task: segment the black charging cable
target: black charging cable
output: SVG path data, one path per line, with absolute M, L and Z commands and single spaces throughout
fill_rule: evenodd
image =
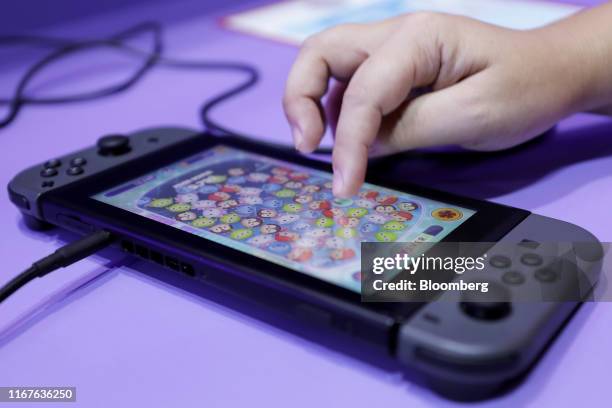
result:
M 60 268 L 66 267 L 87 257 L 110 245 L 113 241 L 113 237 L 111 233 L 101 230 L 84 237 L 74 242 L 68 244 L 60 248 L 50 255 L 35 262 L 27 269 L 15 277 L 0 289 L 0 303 L 31 281 L 41 277 Z
M 23 45 L 51 47 L 53 51 L 29 67 L 19 81 L 12 97 L 7 99 L 0 98 L 0 105 L 8 105 L 9 110 L 5 118 L 0 120 L 0 129 L 9 125 L 25 105 L 38 105 L 61 104 L 91 100 L 113 95 L 126 90 L 135 84 L 156 65 L 164 66 L 172 68 L 217 71 L 234 71 L 245 75 L 245 79 L 235 86 L 206 101 L 200 109 L 201 122 L 207 132 L 220 136 L 228 135 L 252 140 L 256 137 L 232 130 L 220 124 L 213 119 L 211 113 L 216 107 L 257 84 L 260 77 L 258 70 L 253 66 L 245 63 L 228 61 L 203 61 L 174 59 L 163 57 L 163 38 L 161 25 L 156 22 L 144 22 L 105 39 L 85 41 L 77 41 L 46 37 L 23 35 L 0 36 L 0 45 Z M 54 62 L 75 53 L 101 47 L 109 47 L 122 50 L 142 59 L 142 63 L 128 79 L 118 84 L 96 91 L 68 96 L 49 98 L 28 97 L 25 93 L 27 87 L 41 70 Z M 129 39 L 141 33 L 152 33 L 153 46 L 150 52 L 126 44 Z M 268 142 L 260 142 L 277 148 L 290 149 L 287 145 Z M 331 148 L 319 148 L 313 154 L 331 154 Z

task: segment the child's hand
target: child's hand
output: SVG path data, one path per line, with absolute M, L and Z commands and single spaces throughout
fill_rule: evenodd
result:
M 314 150 L 323 136 L 326 122 L 337 122 L 333 154 L 334 194 L 345 197 L 355 194 L 364 180 L 369 151 L 390 152 L 437 145 L 458 145 L 473 149 L 486 150 L 504 149 L 519 144 L 541 133 L 567 114 L 586 107 L 584 103 L 588 74 L 581 64 L 581 46 L 570 46 L 571 38 L 558 39 L 562 29 L 516 31 L 493 26 L 463 17 L 430 13 L 406 15 L 375 24 L 339 26 L 312 37 L 305 42 L 289 76 L 284 99 L 284 108 L 292 129 L 296 148 L 304 153 Z M 320 99 L 327 91 L 331 77 L 339 81 L 335 86 L 339 97 L 330 96 L 331 104 L 324 115 Z

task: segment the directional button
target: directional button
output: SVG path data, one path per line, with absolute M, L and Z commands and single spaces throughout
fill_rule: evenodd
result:
M 50 167 L 43 169 L 40 173 L 42 177 L 53 177 L 57 175 L 58 173 L 56 169 L 51 167 Z

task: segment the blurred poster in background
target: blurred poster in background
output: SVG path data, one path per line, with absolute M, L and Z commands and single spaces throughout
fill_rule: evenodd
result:
M 292 44 L 298 45 L 309 36 L 328 28 L 344 23 L 362 23 L 376 21 L 405 13 L 419 11 L 436 11 L 468 16 L 490 23 L 514 29 L 527 29 L 539 27 L 563 18 L 580 10 L 579 6 L 552 2 L 521 0 L 289 0 L 275 3 L 229 16 L 223 20 L 227 27 L 244 32 Z

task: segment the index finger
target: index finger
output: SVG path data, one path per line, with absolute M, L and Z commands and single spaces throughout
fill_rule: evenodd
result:
M 434 81 L 439 71 L 440 59 L 435 37 L 422 32 L 416 33 L 399 31 L 384 43 L 381 48 L 360 66 L 350 81 L 346 90 L 338 123 L 333 153 L 334 179 L 334 194 L 343 197 L 355 195 L 365 178 L 369 149 L 377 137 L 383 116 L 387 115 L 399 107 L 407 98 L 413 88 L 429 84 Z

